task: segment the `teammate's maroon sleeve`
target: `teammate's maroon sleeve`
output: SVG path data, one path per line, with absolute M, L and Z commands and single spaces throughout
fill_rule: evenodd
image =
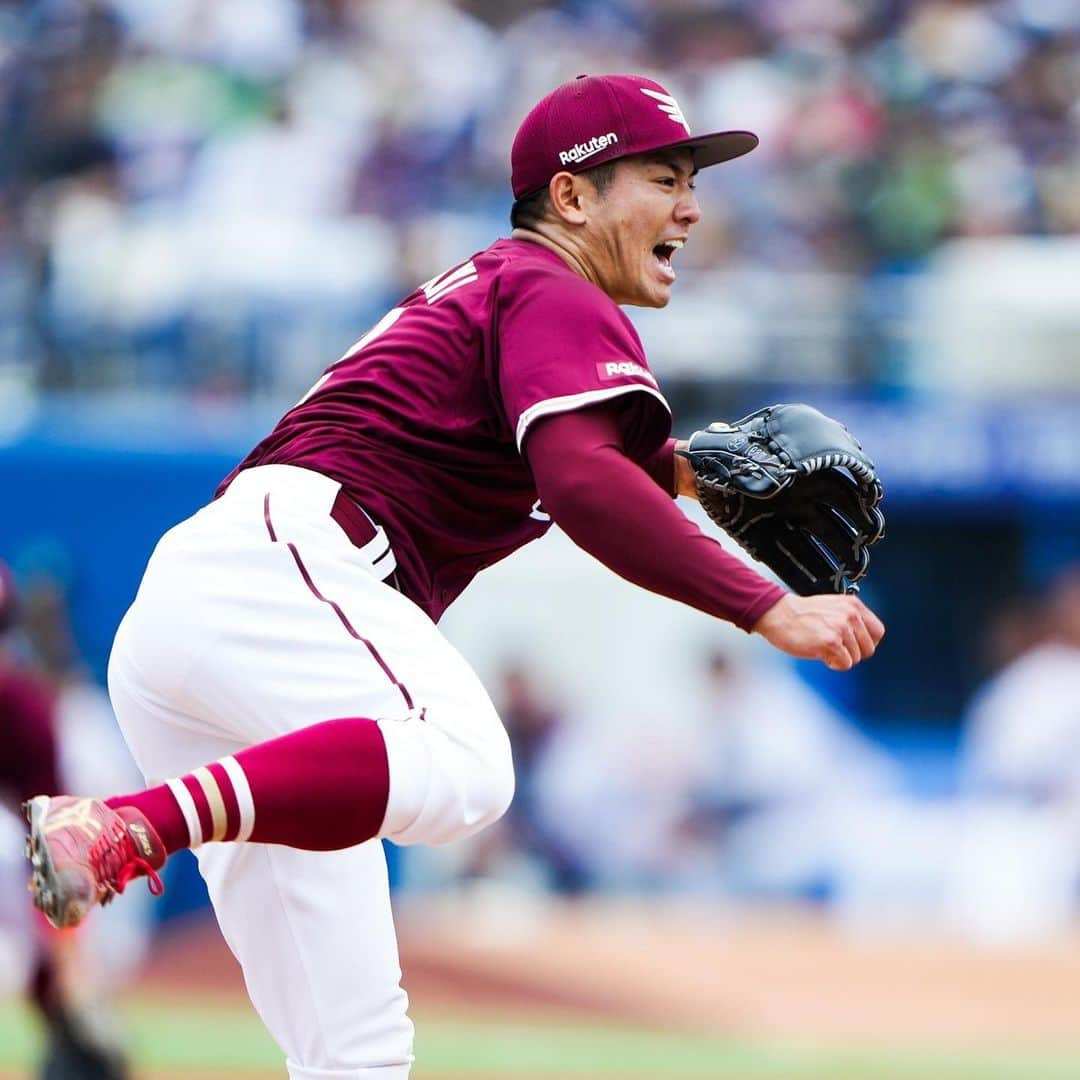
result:
M 702 532 L 663 493 L 638 464 L 624 454 L 618 414 L 613 408 L 603 406 L 545 417 L 532 426 L 524 449 L 546 512 L 580 546 L 627 580 L 734 623 L 747 632 L 786 592 L 761 576 Z
M 58 758 L 53 719 L 53 701 L 49 689 L 35 677 L 17 668 L 4 667 L 0 660 L 0 731 L 6 751 L 0 756 L 0 792 L 16 804 L 40 793 L 54 794 L 59 792 Z

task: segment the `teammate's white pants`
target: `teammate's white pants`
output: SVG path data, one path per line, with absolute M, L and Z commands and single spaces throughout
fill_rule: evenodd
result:
M 287 466 L 267 466 L 241 472 L 224 496 L 165 534 L 151 558 L 138 595 L 117 632 L 109 667 L 109 689 L 120 725 L 148 782 L 156 783 L 263 740 L 338 716 L 377 718 L 387 742 L 391 799 L 381 834 L 400 843 L 442 843 L 474 832 L 503 814 L 513 794 L 509 741 L 487 694 L 467 663 L 414 604 L 378 579 L 369 551 L 355 548 L 329 514 L 339 485 L 321 475 Z M 407 1017 L 381 844 L 376 840 L 339 852 L 308 852 L 276 845 L 209 843 L 197 853 L 223 934 L 242 966 L 251 1000 L 285 1053 L 293 1080 L 401 1080 L 410 1072 L 412 1027 Z

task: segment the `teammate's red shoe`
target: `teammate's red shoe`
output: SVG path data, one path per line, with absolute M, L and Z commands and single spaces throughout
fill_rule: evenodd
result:
M 156 871 L 165 863 L 165 848 L 153 827 L 140 812 L 127 806 L 113 810 L 100 800 L 84 797 L 41 795 L 23 804 L 30 826 L 27 854 L 32 866 L 30 888 L 35 904 L 56 928 L 78 925 L 94 904 L 106 904 L 134 878 L 146 875 L 151 893 L 159 894 L 163 887 Z

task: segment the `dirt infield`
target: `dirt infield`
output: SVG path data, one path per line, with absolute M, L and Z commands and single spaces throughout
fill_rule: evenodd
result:
M 1080 930 L 1036 947 L 988 952 L 945 941 L 852 939 L 841 935 L 818 913 L 622 903 L 542 904 L 534 899 L 475 895 L 397 907 L 402 963 L 417 1028 L 415 1080 L 598 1080 L 673 1080 L 673 1076 L 740 1080 L 1074 1080 L 1080 1073 Z M 137 1079 L 282 1080 L 280 1058 L 244 997 L 240 972 L 210 919 L 204 917 L 163 935 L 144 977 L 124 1003 Z M 26 1080 L 26 1076 L 0 1069 L 0 1080 Z M 21 1032 L 9 1015 L 9 1037 Z
M 686 1028 L 743 1037 L 772 1037 L 797 1040 L 1080 1050 L 1080 930 L 1063 939 L 1027 948 L 987 951 L 953 942 L 924 940 L 859 940 L 843 937 L 822 915 L 805 911 L 742 912 L 681 906 L 664 909 L 638 904 L 590 904 L 497 915 L 464 903 L 400 912 L 405 971 L 417 999 L 469 995 L 550 1005 L 667 1028 Z
M 474 897 L 399 906 L 398 918 L 405 983 L 417 1012 L 495 1010 L 501 1015 L 535 1016 L 539 1013 L 632 1023 L 653 1028 L 703 1031 L 740 1038 L 772 1038 L 792 1041 L 1080 1051 L 1080 932 L 1037 946 L 987 952 L 953 942 L 924 940 L 859 940 L 842 937 L 822 915 L 805 911 L 742 912 L 719 908 L 590 902 L 572 905 L 501 902 L 497 905 Z M 144 987 L 161 992 L 242 993 L 239 970 L 212 927 L 202 922 L 166 938 L 145 977 Z

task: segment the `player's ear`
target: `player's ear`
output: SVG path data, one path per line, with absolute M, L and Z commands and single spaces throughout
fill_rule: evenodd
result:
M 549 184 L 549 194 L 551 205 L 559 219 L 569 224 L 585 224 L 586 216 L 584 211 L 587 201 L 582 197 L 585 191 L 583 178 L 567 172 L 560 172 L 553 177 Z

